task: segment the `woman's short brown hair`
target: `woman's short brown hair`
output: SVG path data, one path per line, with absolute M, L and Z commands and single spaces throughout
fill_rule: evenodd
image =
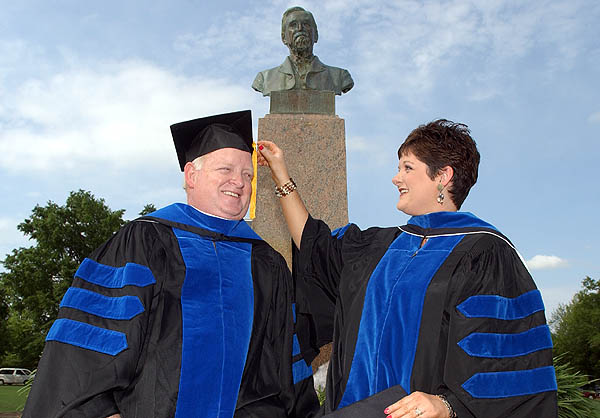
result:
M 466 198 L 471 188 L 477 181 L 480 156 L 474 140 L 470 135 L 470 131 L 467 125 L 457 123 L 444 119 L 439 119 L 414 129 L 400 147 L 398 151 L 398 158 L 410 152 L 428 166 L 427 174 L 433 180 L 442 168 L 448 166 L 452 167 L 454 171 L 451 188 L 447 191 L 458 210 Z

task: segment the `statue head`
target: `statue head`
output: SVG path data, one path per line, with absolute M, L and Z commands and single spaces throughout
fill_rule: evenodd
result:
M 296 6 L 288 9 L 283 13 L 281 32 L 282 41 L 289 49 L 291 54 L 297 56 L 308 56 L 312 55 L 313 46 L 318 40 L 318 33 L 317 26 L 312 13 L 300 7 Z

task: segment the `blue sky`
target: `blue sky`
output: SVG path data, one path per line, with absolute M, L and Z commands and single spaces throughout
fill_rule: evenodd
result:
M 101 2 L 26 0 L 2 3 L 0 22 L 0 257 L 17 247 L 31 245 L 15 228 L 36 204 L 63 203 L 71 190 L 86 189 L 103 198 L 112 209 L 127 209 L 126 218 L 132 219 L 147 202 L 160 206 L 185 199 L 169 128 L 171 123 L 222 112 L 252 108 L 255 123 L 268 112 L 269 100 L 249 88 L 257 72 L 280 64 L 288 52 L 280 40 L 280 16 L 286 8 L 297 4 L 314 12 L 320 35 L 314 51 L 324 63 L 349 69 L 356 87 L 336 100 L 336 113 L 346 122 L 349 207 L 350 220 L 362 226 L 404 224 L 408 217 L 395 209 L 397 191 L 390 182 L 397 168 L 396 150 L 410 131 L 418 125 L 441 117 L 468 124 L 482 154 L 479 179 L 463 207 L 496 225 L 512 240 L 526 260 L 546 302 L 548 314 L 560 303 L 568 303 L 586 275 L 600 279 L 598 210 L 600 197 L 597 163 L 600 153 L 600 46 L 599 37 L 600 3 L 594 0 L 484 1 L 277 1 L 106 1 Z

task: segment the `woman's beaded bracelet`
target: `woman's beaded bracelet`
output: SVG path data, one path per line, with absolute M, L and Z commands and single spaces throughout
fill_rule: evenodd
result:
M 298 188 L 297 187 L 296 183 L 292 180 L 294 179 L 290 178 L 289 181 L 280 187 L 275 186 L 275 192 L 276 196 L 280 198 L 288 195 Z
M 439 394 L 434 396 L 438 397 L 442 402 L 443 402 L 446 407 L 448 411 L 448 417 L 451 418 L 457 418 L 457 416 L 452 407 L 445 396 L 441 394 Z

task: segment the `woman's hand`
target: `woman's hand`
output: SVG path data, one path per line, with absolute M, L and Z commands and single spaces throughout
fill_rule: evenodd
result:
M 109 417 L 106 418 L 121 418 L 120 414 L 113 414 L 115 415 L 112 415 Z
M 420 392 L 414 392 L 386 408 L 384 412 L 387 418 L 449 418 L 449 413 L 448 409 L 445 405 L 437 396 Z
M 282 150 L 274 143 L 270 141 L 257 141 L 258 148 L 257 159 L 258 165 L 262 166 L 266 166 L 270 168 L 273 179 L 278 187 L 279 187 L 288 182 L 290 178 Z

